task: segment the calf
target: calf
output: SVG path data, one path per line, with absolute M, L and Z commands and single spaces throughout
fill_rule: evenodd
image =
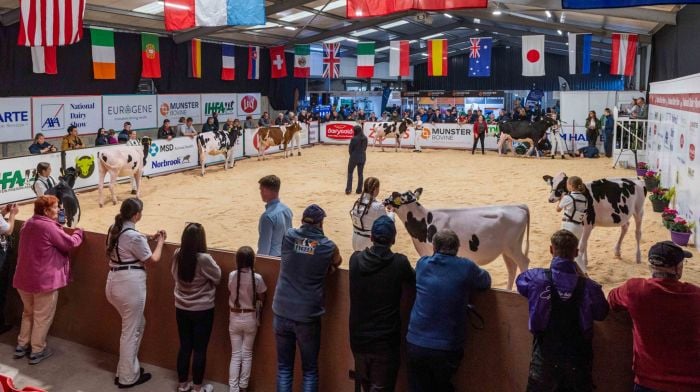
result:
M 215 131 L 203 132 L 197 136 L 197 142 L 199 154 L 199 161 L 201 168 L 201 176 L 204 176 L 205 172 L 206 155 L 225 155 L 224 168 L 226 171 L 230 163 L 232 169 L 235 164 L 234 153 L 234 148 L 238 138 L 242 133 L 238 130 L 233 130 L 227 131 Z M 187 160 L 189 160 L 189 156 L 186 156 Z
M 67 227 L 73 227 L 73 223 L 78 223 L 80 219 L 80 208 L 79 201 L 73 189 L 78 171 L 74 168 L 70 167 L 65 170 L 61 169 L 61 175 L 57 184 L 45 192 L 45 194 L 57 196 L 60 206 L 64 209 L 66 220 Z
M 300 146 L 301 135 L 300 132 L 302 128 L 298 121 L 294 121 L 291 125 L 272 127 L 263 127 L 259 128 L 256 134 L 258 153 L 259 151 L 258 160 L 265 159 L 265 153 L 266 149 L 272 146 L 281 146 L 284 150 L 284 157 L 286 158 L 288 154 L 287 148 L 291 141 L 292 149 L 293 150 L 296 144 L 297 154 L 301 157 Z M 293 151 L 291 152 L 291 156 L 294 156 Z
M 409 126 L 413 126 L 413 122 L 410 118 L 405 118 L 399 122 L 382 122 L 375 124 L 373 129 L 374 133 L 374 140 L 373 147 L 376 147 L 377 140 L 379 142 L 381 150 L 384 151 L 383 142 L 386 138 L 395 138 L 395 153 L 400 147 L 401 138 L 408 133 Z
M 151 137 L 143 137 L 141 141 L 143 146 L 135 146 L 121 145 L 102 149 L 97 152 L 97 157 L 99 169 L 98 190 L 99 206 L 103 208 L 103 200 L 102 193 L 105 175 L 109 172 L 110 178 L 110 182 L 109 187 L 113 204 L 116 205 L 117 199 L 114 190 L 118 176 L 130 176 L 133 178 L 132 185 L 132 193 L 140 198 L 140 185 L 143 172 L 151 143 Z
M 420 256 L 428 256 L 433 254 L 432 238 L 440 229 L 450 229 L 457 233 L 460 240 L 459 256 L 468 258 L 480 265 L 485 265 L 502 255 L 508 271 L 507 289 L 511 291 L 515 277 L 516 268 L 522 272 L 528 269 L 529 233 L 530 214 L 527 205 L 505 205 L 449 209 L 427 209 L 417 202 L 422 193 L 422 187 L 413 192 L 409 191 L 402 194 L 395 192 L 383 203 L 393 209 L 403 222 Z M 521 245 L 527 232 L 527 240 L 524 252 Z
M 640 244 L 642 232 L 642 221 L 644 210 L 644 202 L 646 190 L 642 181 L 638 179 L 602 179 L 586 183 L 588 204 L 587 216 L 583 223 L 583 231 L 579 244 L 579 256 L 577 260 L 582 269 L 586 272 L 588 260 L 587 243 L 594 226 L 609 227 L 621 227 L 619 238 L 614 248 L 614 253 L 617 258 L 621 257 L 621 243 L 629 228 L 631 216 L 635 218 L 635 234 L 637 243 L 636 262 L 641 263 L 641 255 Z M 552 203 L 558 202 L 563 196 L 569 193 L 566 188 L 568 177 L 562 172 L 553 177 L 548 175 L 542 177 L 549 184 L 551 189 L 548 201 Z
M 557 124 L 556 120 L 546 116 L 539 121 L 532 123 L 525 121 L 511 121 L 498 123 L 501 134 L 498 145 L 499 155 L 502 154 L 502 146 L 507 140 L 511 146 L 513 140 L 529 143 L 530 148 L 525 155 L 529 157 L 534 148 L 536 152 L 537 157 L 539 157 L 539 152 L 536 147 L 545 137 L 549 128 Z

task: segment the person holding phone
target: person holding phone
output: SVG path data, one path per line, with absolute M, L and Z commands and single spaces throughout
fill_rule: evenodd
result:
M 57 151 L 56 147 L 49 143 L 45 141 L 45 136 L 41 133 L 36 133 L 33 144 L 29 146 L 29 152 L 32 154 L 42 154 L 49 153 Z

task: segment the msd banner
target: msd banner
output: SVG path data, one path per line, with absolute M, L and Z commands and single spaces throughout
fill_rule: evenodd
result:
M 261 116 L 261 93 L 247 93 L 245 94 L 237 94 L 238 108 L 238 118 L 243 121 L 248 115 L 252 115 L 255 119 Z
M 186 137 L 177 137 L 169 141 L 164 139 L 158 140 L 154 140 L 150 147 L 146 161 L 144 175 L 149 176 L 191 168 L 198 165 L 198 153 L 196 144 L 196 140 Z
M 201 94 L 201 117 L 202 123 L 215 112 L 218 114 L 219 121 L 223 123 L 228 117 L 236 118 L 238 113 L 237 104 L 237 99 L 236 94 Z
M 129 121 L 132 125 L 132 129 L 141 129 L 156 128 L 160 126 L 157 122 L 157 99 L 155 95 L 113 95 L 103 97 L 103 105 L 102 109 L 103 117 L 103 127 L 107 129 L 113 129 L 118 131 L 122 129 L 124 122 Z
M 102 96 L 61 96 L 59 97 L 32 97 L 33 125 L 33 133 L 43 133 L 47 138 L 62 137 L 67 134 L 67 128 L 71 125 L 77 126 L 80 134 L 94 134 L 103 124 L 101 112 L 102 102 Z
M 31 98 L 26 97 L 11 97 L 9 98 L 0 98 L 0 142 L 5 142 L 27 140 L 32 140 L 32 134 Z
M 158 115 L 158 124 L 161 125 L 164 119 L 169 119 L 172 125 L 177 124 L 179 118 L 184 117 L 186 118 L 191 117 L 194 124 L 202 124 L 201 96 L 199 94 L 183 95 L 170 94 L 166 95 L 157 95 Z
M 353 127 L 359 124 L 355 122 L 343 121 L 341 122 L 330 122 L 321 124 L 321 142 L 333 144 L 348 144 L 354 133 L 353 131 Z

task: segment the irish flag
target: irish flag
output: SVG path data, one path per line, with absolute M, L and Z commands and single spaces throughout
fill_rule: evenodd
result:
M 372 78 L 374 75 L 375 49 L 375 42 L 358 42 L 356 51 L 357 55 L 357 77 L 362 78 Z
M 90 32 L 92 48 L 92 55 L 94 79 L 116 79 L 115 49 L 114 46 L 114 31 L 109 29 L 90 27 Z
M 447 39 L 435 39 L 428 41 L 428 76 L 447 76 Z
M 157 35 L 146 33 L 141 33 L 142 53 L 142 78 L 160 78 L 161 74 L 159 48 L 159 39 Z
M 302 44 L 300 45 L 295 45 L 294 70 L 294 77 L 301 78 L 310 78 L 310 44 Z
M 390 41 L 390 56 L 389 75 L 393 77 L 406 77 L 410 75 L 409 62 L 409 40 L 401 40 L 399 41 Z

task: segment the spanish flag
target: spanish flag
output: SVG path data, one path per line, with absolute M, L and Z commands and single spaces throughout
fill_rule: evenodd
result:
M 201 39 L 192 39 L 188 46 L 188 77 L 193 78 L 201 78 L 202 74 L 201 63 Z
M 435 39 L 428 41 L 428 76 L 447 76 L 447 39 Z

